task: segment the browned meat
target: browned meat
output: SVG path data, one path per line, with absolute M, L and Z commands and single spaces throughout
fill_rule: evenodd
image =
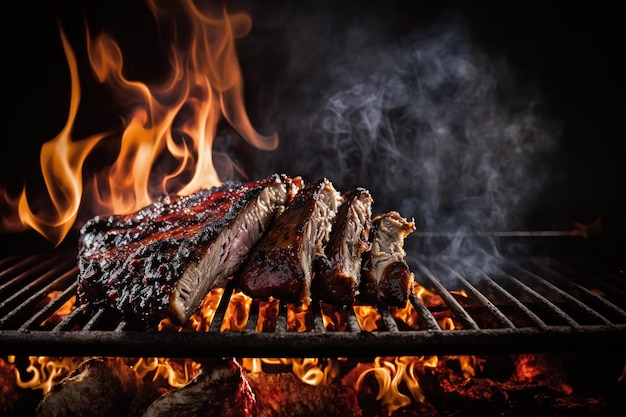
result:
M 338 211 L 329 241 L 325 248 L 325 255 L 318 259 L 316 265 L 316 275 L 314 279 L 315 292 L 321 300 L 338 305 L 350 305 L 354 302 L 356 293 L 359 287 L 362 261 L 362 254 L 370 249 L 369 237 L 371 225 L 371 209 L 372 199 L 370 193 L 361 187 L 344 194 L 344 201 Z
M 144 413 L 142 417 L 168 417 L 172 416 L 181 417 L 249 417 L 255 415 L 255 397 L 240 365 L 233 358 L 212 362 L 209 366 L 204 366 L 198 375 L 184 387 L 165 393 L 151 404 Z
M 278 298 L 286 302 L 307 304 L 310 302 L 312 273 L 314 258 L 323 254 L 323 246 L 328 240 L 332 224 L 341 201 L 341 196 L 327 179 L 322 179 L 316 182 L 306 185 L 296 196 L 293 202 L 288 205 L 282 215 L 278 217 L 269 231 L 251 252 L 240 273 L 240 287 L 250 297 L 264 299 L 271 297 Z
M 82 363 L 67 377 L 61 382 L 53 387 L 44 397 L 38 406 L 36 413 L 37 417 L 89 416 L 99 417 L 140 416 L 146 406 L 143 394 L 143 382 L 132 369 L 122 359 L 104 358 L 91 358 Z
M 393 211 L 373 218 L 373 235 L 371 251 L 366 254 L 362 269 L 360 297 L 363 301 L 370 303 L 380 302 L 384 304 L 402 306 L 406 303 L 413 284 L 413 275 L 405 261 L 404 240 L 415 228 L 414 222 L 409 222 L 398 213 Z
M 253 245 L 258 241 L 273 219 L 293 195 L 295 183 L 284 176 L 274 175 L 258 182 L 240 184 L 228 183 L 220 187 L 200 191 L 188 196 L 164 196 L 149 206 L 133 214 L 112 216 L 105 218 L 96 217 L 85 224 L 80 232 L 78 294 L 82 309 L 91 311 L 102 306 L 112 306 L 129 319 L 152 325 L 167 317 L 178 323 L 183 323 L 190 317 L 210 290 L 219 285 L 239 267 Z

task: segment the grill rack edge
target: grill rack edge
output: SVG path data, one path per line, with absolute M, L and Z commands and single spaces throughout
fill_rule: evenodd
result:
M 256 332 L 254 326 L 257 316 L 250 314 L 251 321 L 242 332 L 219 330 L 233 292 L 233 285 L 227 286 L 209 330 L 204 332 L 139 330 L 118 318 L 111 319 L 111 312 L 105 309 L 89 317 L 76 310 L 50 330 L 41 330 L 39 324 L 50 318 L 75 292 L 77 271 L 73 254 L 60 251 L 52 255 L 11 256 L 0 259 L 0 354 L 6 355 L 160 357 L 352 357 L 516 353 L 559 351 L 621 351 L 618 341 L 626 335 L 626 285 L 621 277 L 605 271 L 598 277 L 596 268 L 576 265 L 576 260 L 529 258 L 522 262 L 507 260 L 498 270 L 497 279 L 465 259 L 417 257 L 412 266 L 418 283 L 437 293 L 463 328 L 455 330 L 443 330 L 429 309 L 413 293 L 410 302 L 422 321 L 419 330 L 399 329 L 397 321 L 385 306 L 375 307 L 380 316 L 379 330 L 365 331 L 355 324 L 354 310 L 347 309 L 348 330 L 344 331 L 325 331 L 320 308 L 313 308 L 313 328 L 305 332 L 288 331 L 280 326 L 272 332 Z M 456 301 L 448 284 L 451 276 L 456 288 L 462 288 L 500 323 L 494 329 L 477 325 L 473 312 Z M 503 307 L 515 309 L 530 323 L 522 326 L 511 323 L 502 306 L 491 302 L 484 292 L 485 287 L 507 302 Z M 554 292 L 560 302 L 555 302 L 539 292 L 538 285 Z M 279 315 L 281 325 L 286 323 L 286 307 L 282 303 Z M 61 294 L 41 306 L 41 300 L 54 291 Z M 478 288 L 476 276 L 484 287 Z M 460 273 L 459 265 L 466 265 Z

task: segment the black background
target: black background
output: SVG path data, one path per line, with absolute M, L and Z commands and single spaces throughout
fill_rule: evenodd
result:
M 467 20 L 473 41 L 490 54 L 507 60 L 523 82 L 531 83 L 539 88 L 545 101 L 545 112 L 563 125 L 558 154 L 554 161 L 553 175 L 528 223 L 528 227 L 567 227 L 575 222 L 590 223 L 601 217 L 606 234 L 626 235 L 624 193 L 624 101 L 624 14 L 620 7 L 608 2 L 510 2 L 492 1 L 470 2 L 449 1 L 427 2 L 403 1 L 379 2 L 343 1 L 299 2 L 283 1 L 227 1 L 228 9 L 250 12 L 253 20 L 253 31 L 237 45 L 245 80 L 246 102 L 254 126 L 262 131 L 281 130 L 281 121 L 271 119 L 281 105 L 284 92 L 276 87 L 288 76 L 286 40 L 290 35 L 290 16 L 317 15 L 327 23 L 326 33 L 330 36 L 341 31 L 345 20 L 361 19 L 386 39 L 400 36 L 421 25 L 425 26 L 445 13 L 458 13 Z M 69 75 L 62 48 L 57 23 L 62 25 L 78 57 L 83 93 L 75 136 L 79 138 L 119 124 L 119 112 L 108 91 L 93 80 L 88 65 L 85 46 L 85 20 L 91 33 L 107 30 L 113 33 L 128 57 L 128 69 L 138 78 L 149 80 L 159 76 L 159 69 L 166 61 L 156 41 L 158 37 L 152 16 L 142 1 L 56 1 L 42 2 L 24 1 L 3 3 L 2 18 L 3 117 L 1 139 L 0 184 L 10 190 L 19 189 L 25 180 L 32 188 L 40 181 L 38 159 L 40 145 L 55 136 L 65 124 L 69 99 Z M 324 69 L 312 67 L 311 73 Z

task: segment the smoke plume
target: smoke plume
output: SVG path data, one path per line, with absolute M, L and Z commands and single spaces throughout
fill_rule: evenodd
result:
M 281 144 L 264 165 L 313 181 L 322 176 L 328 177 L 341 190 L 363 185 L 373 193 L 375 213 L 396 209 L 404 216 L 415 219 L 419 231 L 477 231 L 510 230 L 524 226 L 524 217 L 550 174 L 550 162 L 558 142 L 558 126 L 543 115 L 540 96 L 531 86 L 518 84 L 515 74 L 505 60 L 493 57 L 472 43 L 471 34 L 461 17 L 449 18 L 425 28 L 416 29 L 398 38 L 381 40 L 375 37 L 370 27 L 349 26 L 339 35 L 330 35 L 320 18 L 309 17 L 294 23 L 299 33 L 290 40 L 290 59 L 275 117 L 279 121 Z

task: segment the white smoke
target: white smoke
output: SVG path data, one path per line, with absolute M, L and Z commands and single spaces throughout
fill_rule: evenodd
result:
M 544 116 L 539 93 L 530 86 L 518 83 L 516 75 L 503 59 L 491 56 L 472 43 L 470 34 L 462 19 L 455 18 L 426 29 L 417 30 L 397 40 L 385 42 L 370 42 L 370 32 L 364 28 L 348 28 L 339 46 L 321 43 L 318 49 L 331 48 L 325 55 L 311 46 L 304 48 L 297 42 L 313 34 L 304 31 L 294 42 L 291 67 L 286 71 L 297 74 L 284 87 L 286 100 L 278 116 L 281 121 L 281 146 L 268 166 L 312 181 L 323 176 L 328 177 L 342 192 L 357 185 L 367 187 L 373 195 L 375 212 L 398 210 L 403 216 L 415 219 L 418 230 L 444 232 L 514 230 L 525 226 L 524 217 L 532 208 L 550 173 L 550 165 L 559 140 L 558 125 Z M 327 59 L 333 52 L 337 58 Z

